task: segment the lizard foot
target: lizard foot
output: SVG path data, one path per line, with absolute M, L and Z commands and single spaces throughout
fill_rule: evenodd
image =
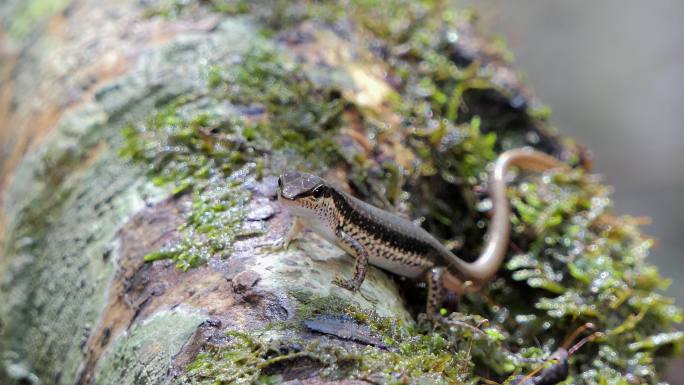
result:
M 341 276 L 337 276 L 333 279 L 332 283 L 339 287 L 343 288 L 352 292 L 356 292 L 358 291 L 360 287 L 360 283 L 358 283 L 353 280 L 347 280 L 345 279 Z
M 260 247 L 269 251 L 284 251 L 288 250 L 289 246 L 294 243 L 299 243 L 298 239 L 287 241 L 283 238 L 275 242 L 268 244 L 261 245 Z

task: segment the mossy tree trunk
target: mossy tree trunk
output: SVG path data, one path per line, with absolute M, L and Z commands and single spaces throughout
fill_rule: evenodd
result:
M 582 170 L 590 163 L 581 149 L 548 127 L 546 111 L 523 85 L 509 64 L 504 46 L 480 37 L 472 16 L 445 3 L 425 4 L 393 2 L 380 6 L 354 1 L 343 3 L 204 1 L 62 1 L 7 1 L 1 7 L 4 46 L 0 74 L 0 251 L 0 383 L 238 383 L 294 381 L 310 383 L 466 382 L 478 377 L 500 380 L 535 366 L 518 356 L 544 357 L 571 328 L 590 320 L 610 336 L 578 358 L 573 367 L 577 380 L 592 383 L 611 377 L 655 383 L 663 360 L 682 338 L 670 325 L 682 317 L 670 300 L 655 293 L 661 286 L 657 273 L 642 262 L 650 241 L 640 236 L 634 225 L 611 215 L 606 190 Z M 291 220 L 274 199 L 276 176 L 289 167 L 326 175 L 373 204 L 425 219 L 424 226 L 441 238 L 461 241 L 464 258 L 477 255 L 487 218 L 475 191 L 486 183 L 486 168 L 499 151 L 523 145 L 534 146 L 578 166 L 576 174 L 535 179 L 511 193 L 518 211 L 512 261 L 483 295 L 462 300 L 460 311 L 491 319 L 484 338 L 464 330 L 436 330 L 414 320 L 424 300 L 408 295 L 414 287 L 373 268 L 360 293 L 354 295 L 330 284 L 335 274 L 349 275 L 354 261 L 310 232 L 286 251 L 268 248 L 284 235 Z

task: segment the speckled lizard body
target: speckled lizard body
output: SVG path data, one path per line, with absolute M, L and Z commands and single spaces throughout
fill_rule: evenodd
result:
M 337 277 L 334 283 L 351 291 L 357 291 L 365 279 L 368 263 L 394 273 L 414 279 L 425 279 L 428 283 L 427 313 L 431 318 L 439 317 L 439 310 L 447 290 L 460 294 L 478 287 L 493 277 L 502 263 L 509 240 L 510 222 L 509 215 L 510 209 L 506 195 L 505 176 L 511 165 L 534 171 L 541 171 L 552 168 L 563 168 L 567 166 L 549 155 L 527 148 L 505 151 L 497 160 L 489 182 L 489 187 L 493 203 L 493 217 L 488 230 L 486 244 L 478 259 L 471 263 L 466 262 L 455 255 L 438 240 L 422 228 L 410 221 L 361 201 L 317 176 L 296 172 L 286 172 L 279 179 L 279 199 L 297 219 L 284 240 L 285 247 L 305 225 L 324 238 L 345 250 L 356 259 L 354 278 L 347 280 Z

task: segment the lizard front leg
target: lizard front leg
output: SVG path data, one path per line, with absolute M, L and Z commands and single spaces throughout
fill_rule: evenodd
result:
M 352 255 L 355 259 L 355 272 L 354 277 L 350 280 L 346 280 L 340 276 L 336 277 L 333 282 L 336 285 L 356 293 L 365 279 L 369 261 L 369 254 L 363 245 L 347 234 L 339 227 L 336 231 L 336 235 L 339 241 L 345 248 L 353 251 Z
M 284 237 L 277 241 L 273 243 L 265 245 L 259 246 L 268 250 L 275 251 L 280 251 L 287 250 L 291 242 L 302 233 L 303 228 L 304 229 L 305 225 L 304 221 L 300 217 L 295 217 L 290 227 Z
M 304 223 L 302 219 L 298 217 L 295 217 L 294 221 L 287 233 L 281 242 L 280 246 L 283 249 L 287 249 L 289 245 L 302 231 L 304 227 Z

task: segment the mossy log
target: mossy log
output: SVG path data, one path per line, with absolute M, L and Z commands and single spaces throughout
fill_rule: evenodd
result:
M 644 259 L 652 241 L 639 233 L 637 220 L 611 214 L 609 190 L 587 171 L 591 162 L 584 150 L 548 126 L 548 111 L 521 82 L 502 43 L 481 36 L 474 15 L 444 2 L 251 2 L 220 0 L 173 1 L 7 1 L 0 5 L 2 49 L 0 79 L 0 384 L 278 383 L 301 384 L 466 383 L 485 379 L 498 382 L 538 367 L 574 328 L 589 321 L 605 334 L 571 358 L 575 383 L 657 383 L 666 358 L 679 349 L 683 337 L 673 329 L 682 312 L 659 293 L 667 284 Z M 508 263 L 483 293 L 462 298 L 455 317 L 483 328 L 483 336 L 468 329 L 434 329 L 421 317 L 425 288 L 373 268 L 359 293 L 353 294 L 330 284 L 336 274 L 350 275 L 353 260 L 310 232 L 286 251 L 271 248 L 285 234 L 291 220 L 274 199 L 276 176 L 286 169 L 308 170 L 336 181 L 364 200 L 422 221 L 432 233 L 457 246 L 464 259 L 477 256 L 487 222 L 486 171 L 498 152 L 523 145 L 533 146 L 575 166 L 569 174 L 521 175 L 511 189 L 514 231 Z

